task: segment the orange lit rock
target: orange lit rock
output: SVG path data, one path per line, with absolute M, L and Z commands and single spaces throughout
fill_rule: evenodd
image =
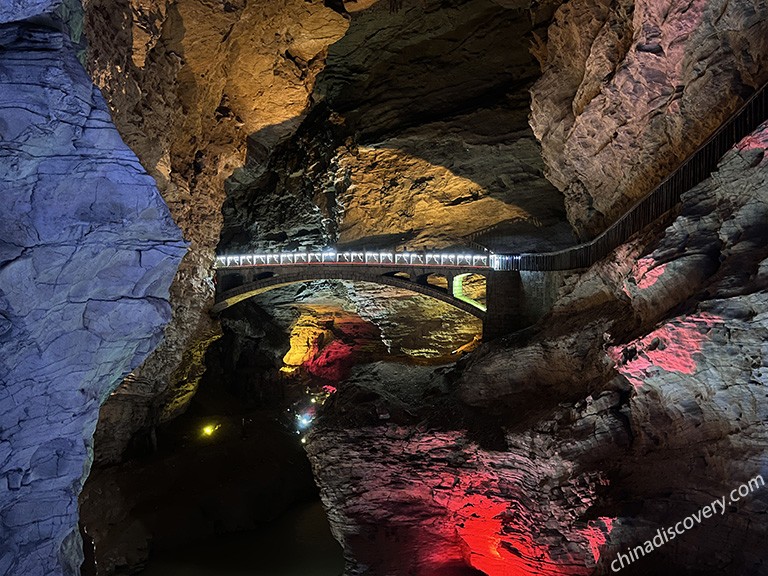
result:
M 343 35 L 348 21 L 320 3 L 309 3 L 299 0 L 251 4 L 238 0 L 222 3 L 181 0 L 171 3 L 154 0 L 87 0 L 84 4 L 89 70 L 109 102 L 118 130 L 157 182 L 175 220 L 191 244 L 171 290 L 174 316 L 161 346 L 134 375 L 149 386 L 163 406 L 160 417 L 166 419 L 183 411 L 194 392 L 203 370 L 203 357 L 208 344 L 218 336 L 218 328 L 206 312 L 212 301 L 211 265 L 221 230 L 225 180 L 244 163 L 248 135 L 264 133 L 260 146 L 271 148 L 276 142 L 272 135 L 284 136 L 292 131 L 306 107 L 317 72 L 322 69 L 326 47 Z M 123 433 L 117 437 L 103 430 L 99 430 L 99 459 L 116 460 L 125 446 Z M 150 412 L 132 411 L 133 416 L 121 424 L 127 429 L 149 423 Z M 115 407 L 112 423 L 122 419 L 123 408 Z M 110 402 L 102 409 L 109 419 Z

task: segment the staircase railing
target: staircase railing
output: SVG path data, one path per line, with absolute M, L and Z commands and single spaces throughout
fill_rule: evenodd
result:
M 585 268 L 607 256 L 609 252 L 628 240 L 633 235 L 656 220 L 679 203 L 683 193 L 706 179 L 715 170 L 721 157 L 740 140 L 753 131 L 768 118 L 768 83 L 753 95 L 665 180 L 638 202 L 607 229 L 591 241 L 558 251 L 542 253 L 497 254 L 500 269 L 534 271 L 563 270 Z

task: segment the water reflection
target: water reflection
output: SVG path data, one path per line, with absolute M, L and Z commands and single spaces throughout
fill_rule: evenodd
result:
M 139 574 L 143 576 L 340 576 L 343 571 L 343 561 L 341 548 L 331 535 L 326 515 L 320 503 L 316 501 L 311 503 L 296 506 L 277 520 L 261 529 L 233 535 L 214 537 L 171 552 L 158 553 L 149 561 L 146 570 Z

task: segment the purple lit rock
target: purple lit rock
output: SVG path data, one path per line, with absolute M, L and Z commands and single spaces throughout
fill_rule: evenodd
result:
M 0 3 L 0 23 L 4 23 L 13 22 L 51 12 L 57 8 L 62 2 L 62 0 L 2 0 Z
M 158 343 L 170 315 L 168 289 L 186 247 L 153 181 L 120 138 L 111 121 L 105 102 L 79 63 L 65 34 L 40 24 L 18 23 L 0 25 L 0 197 L 3 203 L 0 236 L 0 573 L 9 576 L 42 576 L 78 574 L 81 557 L 77 524 L 77 497 L 90 467 L 93 433 L 101 403 L 126 374 L 136 367 Z M 0 21 L 12 20 L 33 15 L 38 7 L 48 9 L 50 2 L 1 4 Z

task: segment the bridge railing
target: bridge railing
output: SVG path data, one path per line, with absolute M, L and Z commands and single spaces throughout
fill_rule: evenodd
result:
M 657 187 L 644 197 L 593 240 L 563 250 L 541 253 L 503 254 L 450 254 L 435 252 L 342 252 L 331 250 L 304 252 L 284 252 L 219 256 L 216 260 L 216 269 L 237 267 L 328 264 L 349 264 L 395 266 L 459 266 L 499 270 L 540 271 L 564 270 L 586 268 L 608 255 L 614 249 L 677 205 L 683 193 L 706 179 L 716 168 L 720 158 L 742 138 L 746 136 L 768 117 L 768 84 L 760 89 L 706 141 Z M 489 232 L 504 223 L 497 223 L 466 238 L 473 241 L 476 235 Z
M 633 235 L 659 218 L 678 204 L 683 193 L 705 180 L 716 168 L 719 161 L 726 152 L 768 118 L 768 83 L 760 89 L 669 176 L 656 188 L 639 201 L 606 230 L 591 241 L 558 251 L 542 253 L 504 254 L 495 256 L 495 268 L 502 270 L 548 271 L 586 268 L 608 255 L 614 249 L 625 242 Z
M 462 267 L 486 269 L 491 267 L 492 254 L 463 254 L 432 252 L 353 252 L 317 251 L 315 252 L 280 252 L 217 256 L 215 265 L 216 269 L 244 267 L 268 267 L 286 265 L 321 265 L 326 264 L 422 267 Z

